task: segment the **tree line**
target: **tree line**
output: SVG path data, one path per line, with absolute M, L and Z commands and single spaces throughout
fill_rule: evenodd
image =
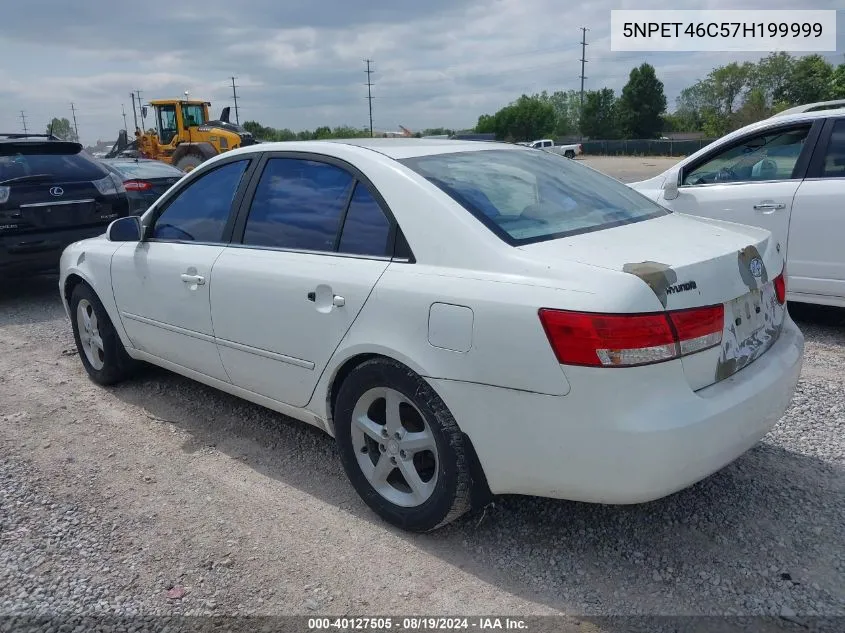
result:
M 476 127 L 477 132 L 494 133 L 499 140 L 522 141 L 546 137 L 582 136 L 595 139 L 651 139 L 670 132 L 700 132 L 709 137 L 717 137 L 795 105 L 845 98 L 845 62 L 835 66 L 818 54 L 796 58 L 785 52 L 773 53 L 757 62 L 733 63 L 715 68 L 704 78 L 683 90 L 677 100 L 674 112 L 668 113 L 663 83 L 658 79 L 654 67 L 645 63 L 631 70 L 628 81 L 618 96 L 609 88 L 585 91 L 582 108 L 579 92 L 572 90 L 521 96 L 495 113 L 480 115 Z

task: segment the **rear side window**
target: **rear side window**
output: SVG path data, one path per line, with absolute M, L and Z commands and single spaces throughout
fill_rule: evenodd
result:
M 399 160 L 443 190 L 507 243 L 515 246 L 619 226 L 665 215 L 670 212 L 618 181 L 556 154 L 518 149 L 498 149 L 430 155 Z
M 838 178 L 845 177 L 845 119 L 838 119 L 834 125 L 826 152 L 823 167 L 822 177 L 833 178 Z
M 78 147 L 73 144 L 57 142 L 51 146 L 45 143 L 32 143 L 28 145 L 24 142 L 19 143 L 0 144 L 0 182 L 16 179 L 32 179 L 39 176 L 44 176 L 40 180 L 57 182 L 99 180 L 108 175 L 107 170 L 92 157 L 83 151 L 73 151 Z
M 287 158 L 274 158 L 269 160 L 262 174 L 251 205 L 242 242 L 247 245 L 318 251 L 334 251 L 335 242 L 354 182 L 353 176 L 349 172 L 334 165 L 310 160 Z
M 362 183 L 358 182 L 351 200 L 343 226 L 339 248 L 339 252 L 359 255 L 384 256 L 388 254 L 388 242 L 390 231 L 390 223 L 376 200 Z
M 152 237 L 159 240 L 188 241 L 218 243 L 222 241 L 224 229 L 231 213 L 232 204 L 249 161 L 239 160 L 211 170 L 190 183 L 175 196 L 155 222 Z

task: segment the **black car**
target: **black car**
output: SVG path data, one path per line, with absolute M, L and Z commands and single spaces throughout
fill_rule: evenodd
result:
M 57 270 L 61 253 L 70 243 L 102 234 L 112 220 L 129 214 L 128 198 L 122 181 L 86 152 L 80 143 L 63 141 L 51 135 L 0 134 L 0 278 L 13 274 Z
M 171 165 L 156 160 L 135 158 L 116 158 L 114 159 L 101 159 L 102 163 L 112 172 L 120 177 L 127 192 L 131 214 L 138 216 L 185 174 Z

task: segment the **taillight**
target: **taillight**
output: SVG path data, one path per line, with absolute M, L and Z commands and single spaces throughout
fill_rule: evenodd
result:
M 628 367 L 663 362 L 707 349 L 721 344 L 724 319 L 723 304 L 701 308 L 649 314 L 603 314 L 544 309 L 539 310 L 539 317 L 558 360 L 561 364 L 606 367 Z
M 127 191 L 146 191 L 152 189 L 152 184 L 146 181 L 134 180 L 124 181 L 124 186 Z
M 785 270 L 778 276 L 774 279 L 773 283 L 777 300 L 782 305 L 786 302 L 786 298 L 787 288 Z

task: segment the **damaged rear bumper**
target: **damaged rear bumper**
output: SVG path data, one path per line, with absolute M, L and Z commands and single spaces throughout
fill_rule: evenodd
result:
M 564 368 L 572 389 L 567 396 L 551 396 L 454 381 L 430 380 L 472 442 L 493 493 L 524 494 L 610 504 L 632 504 L 657 499 L 687 487 L 728 465 L 759 441 L 777 422 L 790 402 L 801 371 L 804 343 L 803 335 L 787 315 L 780 336 L 770 349 L 747 367 L 709 387 L 694 392 L 687 381 L 680 361 L 616 370 L 581 367 Z

